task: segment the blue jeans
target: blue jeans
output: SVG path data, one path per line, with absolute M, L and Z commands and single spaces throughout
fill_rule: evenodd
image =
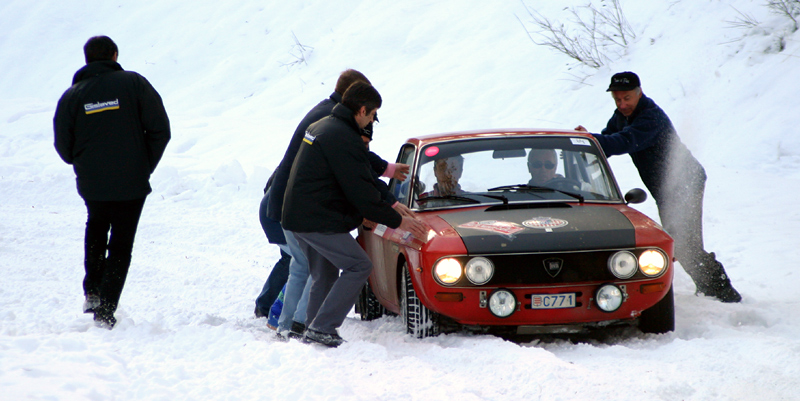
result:
M 286 331 L 291 329 L 293 320 L 299 323 L 306 324 L 306 313 L 310 288 L 310 276 L 307 258 L 300 248 L 299 244 L 291 231 L 284 230 L 284 234 L 292 257 L 289 268 L 289 275 L 284 294 L 284 299 L 283 308 L 278 323 L 278 331 Z

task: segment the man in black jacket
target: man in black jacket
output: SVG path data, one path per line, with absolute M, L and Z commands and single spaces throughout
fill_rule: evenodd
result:
M 428 232 L 424 224 L 408 216 L 402 216 L 383 200 L 375 186 L 366 147 L 361 137 L 362 129 L 373 120 L 382 100 L 379 94 L 370 84 L 360 81 L 351 85 L 343 95 L 342 102 L 333 108 L 331 115 L 311 125 L 306 132 L 290 174 L 283 205 L 282 222 L 284 228 L 294 234 L 308 260 L 312 281 L 306 314 L 308 325 L 304 338 L 329 346 L 338 346 L 344 341 L 336 332 L 354 303 L 372 268 L 372 263 L 350 233 L 365 219 L 395 228 L 402 228 L 423 239 Z
M 642 93 L 639 77 L 631 72 L 623 72 L 614 75 L 607 91 L 611 92 L 617 106 L 614 114 L 600 134 L 594 134 L 607 156 L 630 154 L 643 182 L 655 199 L 663 226 L 675 241 L 675 256 L 696 284 L 697 293 L 716 298 L 723 302 L 740 302 L 741 296 L 732 286 L 722 264 L 716 260 L 715 254 L 704 251 L 702 228 L 702 206 L 706 177 L 705 170 L 680 140 L 666 113 L 649 98 Z M 575 130 L 587 131 L 582 125 Z
M 261 294 L 256 301 L 256 316 L 259 310 L 267 311 L 285 282 L 284 300 L 277 332 L 284 339 L 291 334 L 302 335 L 306 321 L 306 308 L 310 286 L 308 263 L 292 233 L 281 228 L 280 224 L 272 233 L 266 231 L 268 237 L 281 237 L 285 241 L 292 258 L 288 268 L 288 279 L 279 280 L 286 277 L 287 271 L 283 271 L 281 266 L 276 265 L 264 286 L 268 291 Z M 334 91 L 330 96 L 319 103 L 306 114 L 294 132 L 283 158 L 270 179 L 265 190 L 265 196 L 262 200 L 262 209 L 260 218 L 280 222 L 282 218 L 283 201 L 286 187 L 292 166 L 307 129 L 313 123 L 330 115 L 335 105 L 339 104 L 346 89 L 356 81 L 370 82 L 364 74 L 354 69 L 347 69 L 340 74 L 335 85 Z M 378 178 L 378 174 L 403 180 L 409 169 L 409 165 L 388 163 L 370 151 L 368 156 L 377 174 L 373 174 L 375 184 L 386 201 L 402 214 L 414 215 L 408 208 L 396 201 L 385 183 Z M 276 294 L 270 298 L 264 295 Z M 370 128 L 371 123 L 365 130 Z
M 94 313 L 94 321 L 110 329 L 116 322 L 114 316 L 128 271 L 135 234 L 146 196 L 152 191 L 148 180 L 160 160 L 170 138 L 169 121 L 160 96 L 145 78 L 134 72 L 126 71 L 117 63 L 118 49 L 115 43 L 105 35 L 89 38 L 84 47 L 86 65 L 74 74 L 73 85 L 60 97 L 54 119 L 55 147 L 62 160 L 73 166 L 76 176 L 78 193 L 84 199 L 88 213 L 85 235 L 85 276 L 83 284 L 85 294 L 84 313 Z

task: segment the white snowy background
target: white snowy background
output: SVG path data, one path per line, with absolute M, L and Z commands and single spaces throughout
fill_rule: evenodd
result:
M 800 36 L 788 18 L 770 12 L 764 0 L 622 1 L 623 10 L 637 36 L 626 52 L 595 70 L 532 42 L 525 30 L 534 30 L 526 5 L 557 21 L 569 21 L 568 7 L 585 6 L 585 1 L 506 0 L 392 1 L 255 1 L 3 0 L 0 4 L 0 400 L 445 400 L 800 400 L 800 280 L 799 267 L 800 183 Z M 492 336 L 453 334 L 420 340 L 406 336 L 397 316 L 363 323 L 352 313 L 339 331 L 348 342 L 337 349 L 277 342 L 263 319 L 253 318 L 254 301 L 279 254 L 265 239 L 256 214 L 265 182 L 281 158 L 293 130 L 307 110 L 332 92 L 338 74 L 347 67 L 364 71 L 385 99 L 372 150 L 392 161 L 406 137 L 466 129 L 522 127 L 571 128 L 581 124 L 598 133 L 615 107 L 606 89 L 611 74 L 629 69 L 641 75 L 644 92 L 668 112 L 683 140 L 708 171 L 704 217 L 706 249 L 716 252 L 744 299 L 741 304 L 725 304 L 694 295 L 694 285 L 682 269 L 675 271 L 676 332 L 646 336 L 632 330 L 602 341 L 536 340 L 518 345 Z M 73 170 L 59 159 L 53 147 L 52 118 L 57 101 L 83 63 L 82 46 L 90 36 L 108 34 L 120 46 L 120 65 L 147 77 L 162 96 L 171 120 L 173 137 L 155 174 L 139 227 L 130 271 L 113 331 L 95 327 L 89 315 L 81 314 L 85 206 L 76 192 Z M 612 166 L 623 191 L 642 185 L 627 155 L 612 158 Z M 657 220 L 656 206 L 650 200 L 638 208 Z

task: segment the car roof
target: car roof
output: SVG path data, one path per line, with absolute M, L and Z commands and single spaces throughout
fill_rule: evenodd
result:
M 520 136 L 579 136 L 588 138 L 594 141 L 593 137 L 590 133 L 572 130 L 552 129 L 526 128 L 515 128 L 513 129 L 487 129 L 451 132 L 418 136 L 407 139 L 407 142 L 420 146 L 433 143 L 444 142 L 448 142 L 454 140 L 460 140 L 478 138 L 498 138 Z

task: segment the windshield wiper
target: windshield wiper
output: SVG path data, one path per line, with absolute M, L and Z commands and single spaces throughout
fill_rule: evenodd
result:
M 445 196 L 427 196 L 423 198 L 419 198 L 415 201 L 420 202 L 426 202 L 430 200 L 451 200 L 462 201 L 472 203 L 481 203 L 480 201 L 472 198 L 455 195 L 447 195 Z
M 512 185 L 507 185 L 490 188 L 486 191 L 494 191 L 515 190 L 543 190 L 552 191 L 553 189 L 548 187 L 536 186 L 525 184 L 516 184 Z
M 584 203 L 585 199 L 582 195 L 570 192 L 548 187 L 542 186 L 536 186 L 525 184 L 516 184 L 512 185 L 507 185 L 491 188 L 486 191 L 504 191 L 508 190 L 527 191 L 552 191 L 561 193 L 576 199 L 581 203 Z

